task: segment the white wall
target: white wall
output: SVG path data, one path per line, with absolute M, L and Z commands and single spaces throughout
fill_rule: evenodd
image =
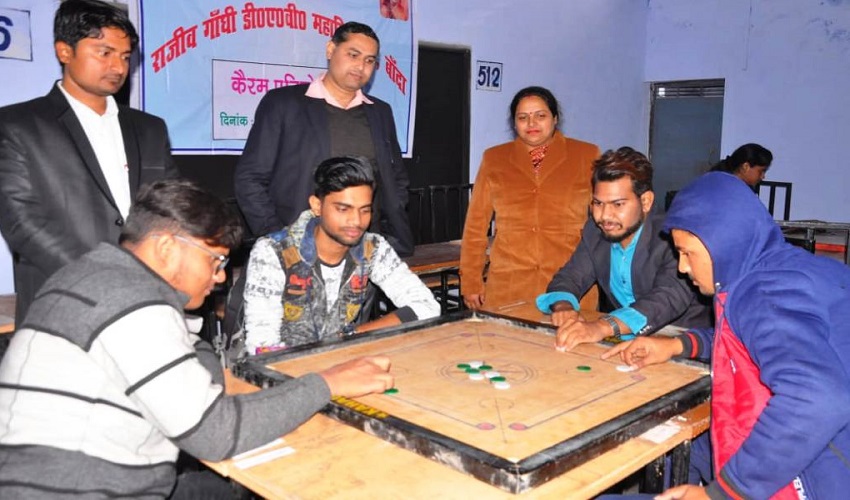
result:
M 647 2 L 630 0 L 550 0 L 519 3 L 514 0 L 414 0 L 417 39 L 423 41 L 466 46 L 471 49 L 473 64 L 476 59 L 504 62 L 505 77 L 502 93 L 472 90 L 471 111 L 470 179 L 474 179 L 483 149 L 513 139 L 507 120 L 509 103 L 515 92 L 528 85 L 540 85 L 550 88 L 562 104 L 561 129 L 569 136 L 598 144 L 603 149 L 629 145 L 645 151 L 647 142 L 648 92 L 643 82 Z M 0 73 L 20 75 L 27 85 L 0 93 L 0 105 L 21 101 L 46 93 L 52 81 L 59 77 L 59 69 L 52 52 L 52 19 L 58 0 L 0 0 L 0 5 L 33 10 L 34 63 L 18 63 L 0 59 Z M 10 293 L 12 289 L 11 261 L 3 246 L 0 255 L 0 293 Z
M 54 56 L 52 31 L 53 17 L 59 0 L 0 0 L 0 6 L 8 8 L 30 11 L 33 61 L 25 61 L 0 58 L 0 80 L 2 87 L 0 94 L 0 106 L 27 100 L 46 94 L 55 80 L 61 77 L 60 67 Z M 11 256 L 5 243 L 0 236 L 0 294 L 9 294 L 14 292 Z
M 512 139 L 507 120 L 509 101 L 517 90 L 530 84 L 549 87 L 562 103 L 562 129 L 567 135 L 598 144 L 603 149 L 629 145 L 646 152 L 648 132 L 648 81 L 726 78 L 723 132 L 723 155 L 745 142 L 759 142 L 774 151 L 775 159 L 768 178 L 794 182 L 792 218 L 850 221 L 850 174 L 850 155 L 845 153 L 850 127 L 850 0 L 563 0 L 414 0 L 416 37 L 423 41 L 470 47 L 474 64 L 475 59 L 504 62 L 505 79 L 502 92 L 471 91 L 470 179 L 474 179 L 483 149 Z M 59 0 L 0 0 L 0 6 L 32 10 L 33 63 L 0 59 L 0 75 L 14 75 L 14 85 L 3 81 L 0 106 L 45 94 L 60 74 L 52 49 L 52 17 Z M 0 293 L 12 293 L 11 260 L 4 244 L 0 244 Z
M 513 139 L 508 123 L 508 106 L 516 91 L 528 85 L 540 85 L 551 89 L 562 105 L 561 129 L 566 135 L 598 144 L 603 150 L 628 145 L 646 152 L 648 119 L 648 89 L 643 83 L 647 7 L 645 1 L 625 0 L 561 0 L 518 2 L 514 0 L 416 0 L 414 4 L 416 21 L 415 34 L 419 41 L 470 47 L 473 67 L 476 60 L 503 62 L 504 76 L 503 92 L 478 91 L 473 88 L 471 100 L 470 179 L 474 179 L 484 149 Z
M 722 155 L 730 154 L 737 146 L 749 142 L 758 142 L 774 152 L 774 162 L 767 179 L 793 182 L 791 218 L 850 222 L 850 156 L 846 151 L 850 138 L 850 0 L 649 0 L 646 81 L 716 78 L 726 78 L 722 142 Z

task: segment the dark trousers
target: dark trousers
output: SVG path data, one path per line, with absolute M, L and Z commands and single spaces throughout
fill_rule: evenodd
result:
M 173 500 L 233 500 L 239 498 L 239 496 L 229 481 L 214 472 L 207 470 L 202 471 L 189 471 L 178 475 L 176 486 L 169 498 Z
M 187 453 L 181 451 L 176 464 L 177 472 L 177 482 L 168 500 L 247 500 L 255 498 L 249 490 L 237 483 L 223 477 L 209 469 L 198 460 Z

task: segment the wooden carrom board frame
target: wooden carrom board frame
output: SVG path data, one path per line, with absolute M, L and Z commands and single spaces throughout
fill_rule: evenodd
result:
M 387 395 L 371 395 L 353 399 L 336 397 L 321 411 L 335 419 L 505 490 L 520 493 L 535 487 L 706 401 L 710 393 L 710 378 L 707 365 L 689 360 L 679 360 L 631 374 L 614 370 L 617 360 L 599 360 L 598 355 L 604 348 L 594 344 L 578 347 L 575 353 L 557 353 L 553 347 L 554 327 L 488 313 L 464 311 L 433 319 L 404 325 L 334 342 L 324 342 L 247 358 L 232 369 L 236 375 L 260 387 L 270 387 L 293 378 L 277 369 L 284 369 L 295 377 L 304 372 L 325 368 L 354 357 L 372 354 L 387 354 L 392 361 L 422 346 L 431 345 L 435 342 L 457 342 L 457 338 L 475 335 L 467 333 L 446 333 L 447 328 L 484 330 L 491 329 L 512 330 L 516 339 L 504 334 L 486 334 L 511 348 L 511 341 L 520 342 L 523 349 L 537 349 L 533 356 L 565 356 L 564 373 L 573 368 L 568 366 L 571 354 L 598 372 L 605 371 L 618 382 L 605 394 L 590 395 L 582 401 L 553 402 L 553 406 L 563 405 L 554 417 L 540 418 L 550 425 L 560 424 L 552 418 L 580 418 L 591 422 L 572 435 L 559 435 L 545 446 L 523 451 L 524 456 L 506 457 L 504 451 L 496 451 L 483 439 L 476 443 L 474 428 L 467 434 L 433 424 L 432 417 L 444 414 L 435 409 L 423 419 L 419 414 L 429 396 L 416 393 L 416 386 L 402 383 L 403 377 L 396 374 L 396 383 L 401 391 L 397 399 Z M 644 400 L 608 417 L 594 405 L 606 398 L 620 401 L 634 383 L 628 379 L 649 382 L 641 385 L 642 390 L 656 391 Z M 448 373 L 457 361 L 475 359 L 483 356 L 474 352 L 458 352 L 453 359 L 444 359 L 440 370 L 456 384 L 462 379 L 475 389 L 460 389 L 474 391 L 491 390 L 501 398 L 515 390 L 499 391 L 490 388 L 487 381 L 468 381 L 465 372 Z M 654 387 L 651 369 L 665 370 L 666 387 Z M 671 382 L 671 374 L 681 373 L 684 382 Z M 405 399 L 418 408 L 405 411 Z M 528 399 L 529 407 L 540 406 L 540 402 Z M 523 448 L 522 438 L 514 438 L 518 448 Z M 553 384 L 559 373 L 556 369 L 551 379 Z M 501 353 L 502 364 L 508 355 Z M 460 417 L 461 425 L 470 424 Z

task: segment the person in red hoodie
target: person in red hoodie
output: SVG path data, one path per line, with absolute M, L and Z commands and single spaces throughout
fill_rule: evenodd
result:
M 687 485 L 671 488 L 656 499 L 735 498 L 794 498 L 819 499 L 847 498 L 850 487 L 850 301 L 850 268 L 834 260 L 812 255 L 786 242 L 781 231 L 758 198 L 741 181 L 728 173 L 712 172 L 702 176 L 678 193 L 665 219 L 664 230 L 670 232 L 679 255 L 679 271 L 688 275 L 703 294 L 714 296 L 715 330 L 690 330 L 678 338 L 642 338 L 616 345 L 604 357 L 618 356 L 628 365 L 642 367 L 678 356 L 712 358 L 712 388 L 711 454 L 714 476 L 706 486 Z

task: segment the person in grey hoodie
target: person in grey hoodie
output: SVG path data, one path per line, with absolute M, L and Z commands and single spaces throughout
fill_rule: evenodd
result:
M 218 461 L 257 447 L 293 430 L 329 402 L 331 395 L 356 396 L 385 390 L 393 385 L 387 357 L 360 358 L 249 395 L 225 395 L 222 369 L 212 347 L 190 331 L 183 310 L 198 308 L 216 283 L 224 281 L 229 250 L 241 241 L 241 228 L 235 215 L 212 194 L 187 181 L 157 181 L 141 191 L 122 230 L 119 246 L 105 243 L 61 269 L 45 283 L 16 334 L 0 367 L 0 487 L 4 498 L 104 497 L 167 498 L 180 489 L 174 468 L 179 449 L 203 460 Z M 213 498 L 212 494 L 194 491 L 201 498 Z

